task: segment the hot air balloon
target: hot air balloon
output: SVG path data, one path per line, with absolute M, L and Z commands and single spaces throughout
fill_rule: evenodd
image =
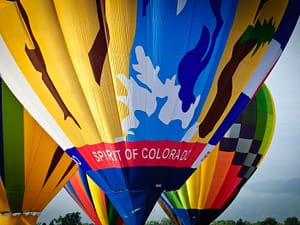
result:
M 0 162 L 0 225 L 25 225 L 36 224 L 38 218 L 41 212 L 52 199 L 63 187 L 68 180 L 78 167 L 70 158 L 49 136 L 28 113 L 16 99 L 3 82 L 1 82 L 1 139 Z
M 238 119 L 231 127 L 216 147 L 200 166 L 179 190 L 167 192 L 164 192 L 159 202 L 163 209 L 176 224 L 189 225 L 195 224 L 202 225 L 208 225 L 222 213 L 230 204 L 238 194 L 240 190 L 250 178 L 262 161 L 268 149 L 271 142 L 275 125 L 275 110 L 271 94 L 264 84 L 251 102 L 246 108 Z
M 105 195 L 105 194 L 93 180 L 85 173 L 80 169 L 71 177 L 64 187 L 65 189 L 73 199 L 90 218 L 96 225 L 122 225 L 124 224 L 121 218 L 112 204 L 109 200 Z
M 1 0 L 0 19 L 7 22 L 0 23 L 0 71 L 2 77 L 19 100 L 54 139 L 102 189 L 113 203 L 127 225 L 143 225 L 162 191 L 178 189 L 212 150 L 246 106 L 273 67 L 285 47 L 299 16 L 300 3 L 296 0 L 292 1 L 265 0 L 257 1 L 212 1 L 182 0 L 174 1 L 136 0 L 96 1 L 76 0 L 25 0 L 7 1 Z

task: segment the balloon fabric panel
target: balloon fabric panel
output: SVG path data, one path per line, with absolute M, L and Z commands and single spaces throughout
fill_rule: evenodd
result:
M 61 8 L 66 7 L 64 4 L 68 4 L 66 3 L 62 3 L 58 1 L 58 2 L 54 4 L 55 9 L 57 12 L 59 20 L 59 22 L 61 25 L 62 30 L 66 27 L 66 28 L 70 27 L 70 26 L 66 26 L 64 25 L 64 21 L 66 20 L 66 22 L 71 21 L 75 22 L 69 17 L 73 15 L 69 15 L 65 13 L 67 18 L 68 18 L 70 19 L 65 19 L 63 17 L 62 13 L 59 13 Z M 87 44 L 83 44 L 85 45 L 79 43 L 73 44 L 74 43 L 70 44 L 69 43 L 70 42 L 66 41 L 66 44 L 67 46 L 61 47 L 57 46 L 56 48 L 56 52 L 58 50 L 65 49 L 65 51 L 70 51 L 73 49 L 75 50 L 77 46 L 87 46 Z M 84 9 L 86 9 L 85 11 L 91 12 L 89 11 L 93 11 L 95 15 L 95 11 L 97 9 L 100 7 L 94 5 L 93 7 L 91 6 L 88 7 L 85 5 L 83 5 L 87 7 L 80 7 L 78 5 L 78 8 L 83 9 L 82 11 L 84 11 Z M 75 31 L 71 32 L 68 30 L 66 31 L 61 31 L 63 32 L 64 39 L 63 40 L 70 40 L 68 39 L 76 40 L 76 38 L 74 38 L 74 35 L 69 35 L 73 38 L 66 38 L 66 36 L 69 32 L 71 34 L 75 33 Z M 224 9 L 221 9 L 227 12 L 227 15 L 225 12 L 221 12 L 224 14 L 232 17 L 233 13 L 228 13 L 235 9 L 233 8 L 235 7 L 230 7 L 228 4 L 228 8 Z M 91 86 L 90 84 L 88 89 L 81 86 L 82 87 L 77 89 L 80 90 L 90 90 L 90 93 L 85 94 L 86 97 L 91 96 L 91 91 L 92 93 L 93 88 L 91 89 L 92 84 Z M 22 14 L 24 18 L 26 18 L 26 11 L 24 7 L 23 8 L 22 4 L 18 4 L 19 7 Z M 54 33 L 53 27 L 55 27 L 51 21 L 48 23 L 50 23 L 49 25 L 45 24 L 45 26 L 51 28 L 48 32 L 51 33 L 49 32 Z M 89 137 L 93 137 L 90 135 L 101 133 L 99 134 L 103 134 L 112 133 L 110 132 L 101 132 L 101 129 L 99 132 L 95 132 L 91 130 Z M 164 9 L 170 7 L 170 4 L 165 4 L 167 5 L 161 4 L 163 5 L 158 7 L 162 7 L 162 9 L 160 13 L 162 13 L 164 12 L 163 8 Z M 116 120 L 110 117 L 109 120 L 105 119 L 103 119 L 102 118 L 101 123 L 103 123 L 107 121 L 118 121 L 118 119 Z M 82 100 L 78 100 L 79 103 L 80 101 L 80 108 L 86 108 L 83 103 Z M 66 88 L 66 84 L 68 84 L 72 81 L 67 81 L 62 83 L 64 83 L 64 90 L 69 90 Z M 74 57 L 77 55 L 81 55 L 83 54 L 79 54 L 80 50 L 78 50 L 78 53 L 70 54 L 71 56 L 75 55 Z M 29 28 L 33 31 L 34 23 L 34 21 L 30 26 Z M 112 36 L 113 36 L 110 32 L 109 35 L 109 44 L 112 39 L 111 35 Z M 31 13 L 30 5 L 28 5 L 28 15 Z M 106 21 L 108 24 L 109 27 L 109 19 L 109 15 L 106 15 L 107 18 Z M 102 98 L 100 95 L 99 98 L 97 97 L 92 98 L 95 99 L 92 101 L 99 101 L 96 99 Z M 179 17 L 179 15 L 183 17 L 186 15 L 189 15 L 182 12 L 182 16 L 181 14 L 178 14 Z M 33 34 L 32 34 L 29 36 L 34 40 L 31 40 L 35 43 Z M 91 110 L 91 113 L 96 112 L 100 109 L 96 109 L 98 110 Z M 71 26 L 72 27 L 82 27 L 80 26 L 79 26 L 80 22 L 79 20 L 78 25 L 78 26 Z M 64 66 L 64 70 L 67 71 L 68 71 L 67 66 Z M 169 9 L 168 10 L 164 10 L 167 12 L 171 12 L 173 10 Z M 137 39 L 138 40 L 143 38 L 138 38 L 138 35 L 135 39 L 137 43 Z M 187 5 L 186 8 L 187 11 L 191 5 Z M 75 66 L 79 64 L 77 63 L 73 63 L 70 65 L 74 65 Z M 110 111 L 109 115 L 113 115 L 115 114 Z M 84 31 L 83 29 L 82 33 L 88 33 L 88 31 Z M 73 88 L 77 87 L 76 86 L 76 85 L 72 83 Z M 147 132 L 141 132 L 141 134 L 149 133 L 149 131 Z M 102 125 L 96 126 L 101 127 L 107 127 L 103 125 Z M 75 46 L 71 48 L 69 47 L 68 49 L 68 43 L 70 46 Z M 74 140 L 80 140 L 80 138 L 74 138 Z M 108 126 L 110 130 L 111 127 L 117 127 L 115 126 Z M 53 8 L 53 6 L 51 7 L 46 5 L 45 7 L 50 8 L 48 7 Z M 55 41 L 55 43 L 59 43 L 62 41 Z M 105 113 L 101 113 L 101 115 L 108 115 Z M 143 16 L 147 16 L 147 12 L 144 12 L 145 15 Z M 196 41 L 194 40 L 189 41 L 192 43 Z M 106 88 L 106 85 L 103 84 L 103 88 Z M 45 16 L 49 17 L 52 15 L 47 15 L 47 13 Z M 85 78 L 86 82 L 87 82 L 90 80 Z M 111 85 L 114 83 L 112 82 L 111 81 L 109 85 Z M 158 133 L 156 132 L 150 132 L 153 134 Z M 88 113 L 84 113 L 84 115 L 89 115 Z M 208 8 L 211 6 L 207 5 L 206 8 Z M 114 91 L 118 91 L 120 90 L 119 88 Z M 242 11 L 243 10 L 242 5 L 241 7 L 242 9 L 239 11 Z M 50 57 L 53 53 L 49 53 Z M 76 97 L 76 99 L 80 99 L 80 97 Z M 90 119 L 86 118 L 85 121 L 89 120 Z M 73 8 L 75 7 L 74 4 L 72 4 Z M 87 22 L 88 25 L 94 23 L 89 23 Z M 138 30 L 137 32 L 136 31 L 137 35 L 139 34 Z M 76 16 L 78 12 L 76 11 L 77 13 L 74 13 Z M 104 28 L 105 28 L 104 24 L 106 24 L 107 23 L 103 23 Z M 137 30 L 139 26 L 137 23 Z M 156 8 L 154 7 L 157 7 L 153 5 L 152 7 Z M 219 8 L 216 6 L 212 6 L 217 8 Z M 164 16 L 159 14 L 158 16 Z M 167 26 L 166 24 L 166 27 L 170 27 L 172 26 Z M 160 32 L 163 32 L 164 31 L 159 30 Z M 165 35 L 162 33 L 162 37 Z M 78 71 L 76 74 L 80 74 Z M 106 75 L 106 77 L 111 77 L 107 75 Z M 92 127 L 92 125 L 89 125 L 89 127 Z M 86 74 L 91 74 L 89 73 L 83 73 Z M 104 109 L 104 108 L 108 108 L 104 106 L 103 111 Z M 177 132 L 171 132 L 174 133 L 179 133 Z M 109 11 L 110 8 L 106 10 Z M 29 20 L 31 19 L 27 16 Z M 200 17 L 199 19 L 201 21 L 202 21 Z M 140 25 L 142 26 L 140 27 L 146 27 L 144 26 Z M 54 32 L 56 33 L 58 33 L 58 31 Z M 101 105 L 100 103 L 96 105 Z M 82 131 L 86 129 L 81 129 Z M 148 7 L 146 4 L 146 8 Z M 90 10 L 92 9 L 96 9 L 94 10 Z M 96 17 L 97 13 L 96 15 L 93 17 Z M 42 21 L 46 21 L 48 20 L 44 20 Z M 157 26 L 161 24 L 159 22 L 159 24 Z M 56 36 L 60 36 L 62 35 L 58 35 Z M 169 74 L 173 74 L 175 73 L 171 73 Z M 105 102 L 102 104 L 106 104 Z M 20 9 L 24 9 L 25 10 L 22 10 Z M 100 10 L 97 10 L 97 11 L 98 12 Z M 83 14 L 86 15 L 87 13 Z M 133 19 L 129 20 L 132 21 Z M 163 38 L 160 39 L 164 40 Z M 67 60 L 66 58 L 64 61 Z M 82 124 L 80 127 L 83 126 Z M 119 15 L 122 16 L 122 15 L 123 14 Z M 152 14 L 148 15 L 151 16 L 151 15 Z M 170 16 L 169 13 L 168 16 Z M 233 19 L 234 18 L 230 19 L 233 20 Z M 25 19 L 23 20 L 27 21 Z M 99 19 L 96 20 L 99 21 Z M 154 23 L 153 27 L 155 25 Z M 93 30 L 92 27 L 91 30 Z M 73 62 L 75 60 L 74 58 Z M 74 72 L 75 71 L 71 72 L 74 73 Z M 79 76 L 78 76 L 79 78 L 81 77 Z M 79 84 L 82 85 L 84 85 L 83 84 Z M 100 92 L 102 92 L 101 89 Z M 98 124 L 98 122 L 95 123 Z M 105 6 L 108 7 L 110 6 Z M 115 28 L 110 28 L 113 29 Z M 80 65 L 82 64 L 81 62 Z M 167 74 L 169 73 L 164 73 Z M 72 76 L 71 74 L 70 77 Z M 69 116 L 64 116 L 67 117 Z M 98 118 L 100 117 L 95 117 Z M 130 120 L 133 121 L 135 120 Z M 61 3 L 62 5 L 60 5 Z M 39 16 L 38 14 L 37 16 Z M 32 18 L 31 20 L 33 20 Z M 36 19 L 35 21 L 37 21 Z M 112 25 L 111 27 L 113 27 Z M 51 49 L 50 47 L 49 49 Z M 82 49 L 81 51 L 83 51 Z M 131 58 L 133 58 L 132 56 Z M 86 60 L 88 60 L 87 58 Z M 82 61 L 84 61 L 83 59 Z M 86 64 L 88 64 L 87 62 Z M 65 77 L 67 77 L 66 75 Z M 101 77 L 103 77 L 102 75 Z M 83 81 L 81 82 L 83 83 Z M 205 83 L 204 81 L 203 83 Z M 97 93 L 96 91 L 95 93 Z M 79 93 L 78 95 L 80 95 Z M 85 101 L 84 99 L 83 101 Z M 70 102 L 72 102 L 71 100 Z M 71 115 L 70 117 L 72 117 Z M 160 128 L 159 130 L 161 130 Z M 70 132 L 69 130 L 68 132 Z M 142 139 L 144 139 L 143 137 Z M 145 11 L 145 8 L 144 9 Z M 34 17 L 34 14 L 33 15 Z M 98 16 L 97 17 L 98 19 Z M 123 25 L 122 26 L 123 28 Z M 41 44 L 42 46 L 42 43 Z M 67 47 L 67 50 L 66 49 Z M 150 50 L 151 52 L 151 49 Z M 75 70 L 76 72 L 76 69 Z
M 119 225 L 123 224 L 122 220 L 116 210 L 111 203 L 107 198 L 104 193 L 82 170 L 78 170 L 71 178 L 65 186 L 65 188 L 72 197 L 94 222 L 96 224 L 102 225 L 106 225 L 111 224 Z
M 35 117 L 69 154 L 107 194 L 117 207 L 124 218 L 136 217 L 140 219 L 128 219 L 132 224 L 144 222 L 161 191 L 179 188 L 188 177 L 201 163 L 221 139 L 232 124 L 241 113 L 273 67 L 285 46 L 299 15 L 299 2 L 295 1 L 213 1 L 79 1 L 36 1 L 7 1 L 0 7 L 0 18 L 11 22 L 0 24 L 1 38 L 1 54 L 5 54 L 1 67 L 1 76 L 29 111 L 36 113 Z M 44 113 L 40 113 L 40 108 L 28 106 L 32 99 L 36 99 L 34 106 L 41 105 Z M 148 177 L 147 182 L 136 177 Z M 148 202 L 149 208 L 145 209 L 144 202 Z M 127 205 L 120 204 L 124 201 L 131 203 Z M 155 173 L 162 174 L 158 178 Z
M 238 177 L 238 174 L 240 170 L 240 166 L 236 166 L 235 165 L 231 166 L 227 174 L 226 173 L 226 178 L 224 179 L 224 183 L 222 184 L 221 193 L 220 191 L 216 197 L 214 204 L 213 203 L 212 208 L 214 208 L 219 209 L 223 207 L 226 201 L 231 198 L 231 193 L 235 191 L 242 179 Z
M 207 187 L 205 188 L 209 189 L 209 193 L 208 193 L 206 201 L 203 201 L 201 206 L 199 207 L 202 208 L 212 208 L 213 202 L 215 201 L 217 194 L 222 191 L 221 190 L 223 184 L 230 167 L 230 165 L 232 161 L 234 156 L 234 152 L 225 152 L 219 151 L 213 150 L 216 151 L 218 156 L 218 157 L 215 164 L 216 165 L 214 171 L 214 177 L 219 178 L 217 179 L 213 179 L 210 186 Z M 206 160 L 210 159 L 209 155 Z M 210 188 L 211 185 L 211 187 L 215 187 L 214 188 Z M 195 208 L 197 207 L 192 207 Z
M 105 194 L 93 180 L 88 176 L 87 175 L 88 184 L 90 189 L 91 195 L 93 199 L 97 199 L 100 201 L 94 201 L 96 212 L 97 210 L 98 215 L 105 215 L 105 213 L 107 213 L 107 217 L 109 222 L 109 224 L 121 225 L 124 224 L 122 219 L 119 215 L 115 208 L 111 202 L 106 196 Z M 102 204 L 102 202 L 105 202 L 105 205 Z M 102 219 L 105 220 L 105 218 Z
M 90 194 L 86 191 L 88 190 L 88 187 L 83 187 L 87 184 L 80 183 L 79 181 L 81 181 L 77 178 L 79 180 L 73 179 L 72 182 L 72 187 L 70 183 L 70 187 L 67 189 L 70 194 L 71 192 L 73 197 L 74 196 L 78 203 L 79 201 L 80 205 L 80 206 L 89 216 L 96 224 L 101 224 L 96 213 L 95 212 L 94 206 L 92 202 Z M 80 174 L 76 174 L 73 176 L 80 176 Z M 87 193 L 89 194 L 87 196 L 86 192 Z M 76 193 L 75 191 L 76 189 Z

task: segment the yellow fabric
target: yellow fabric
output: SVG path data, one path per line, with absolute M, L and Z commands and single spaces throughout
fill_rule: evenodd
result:
M 117 95 L 122 96 L 127 95 L 127 91 L 126 89 L 116 76 L 116 75 L 121 74 L 129 77 L 129 64 L 131 47 L 134 40 L 136 26 L 136 22 L 137 0 L 118 0 L 116 1 L 106 1 L 106 14 L 110 35 L 110 40 L 108 52 L 109 52 L 109 64 L 105 64 L 106 68 L 104 71 L 106 73 L 111 73 L 113 78 L 114 90 Z M 128 110 L 127 106 L 122 103 L 118 101 L 119 120 L 121 120 L 128 116 Z M 102 76 L 104 79 L 104 83 L 108 83 L 105 81 L 111 77 L 104 74 L 103 73 Z M 113 123 L 112 126 L 116 126 Z
M 24 149 L 25 171 L 25 191 L 24 195 L 23 208 L 27 210 L 31 210 L 33 204 L 36 204 L 38 198 L 41 190 L 50 165 L 51 163 L 52 157 L 57 147 L 55 143 L 41 128 L 28 114 L 24 112 Z
M 3 184 L 3 182 L 0 176 L 0 212 L 6 212 L 10 211 L 9 205 L 7 197 L 5 188 Z
M 14 2 L 0 12 L 0 19 L 10 23 L 1 23 L 0 27 L 1 33 L 14 58 L 43 103 L 47 106 L 49 111 L 75 146 L 80 146 L 102 142 L 114 142 L 116 138 L 122 136 L 122 130 L 120 126 L 120 118 L 124 118 L 128 113 L 127 107 L 123 103 L 118 103 L 114 95 L 123 95 L 127 94 L 122 85 L 114 76 L 119 73 L 128 76 L 130 47 L 134 39 L 136 15 L 135 14 L 137 5 L 136 1 L 106 1 L 106 16 L 109 29 L 109 42 L 108 53 L 104 64 L 102 77 L 100 86 L 95 82 L 87 56 L 99 29 L 97 17 L 95 1 L 76 0 L 76 5 L 73 0 L 65 1 L 34 0 L 21 2 L 29 18 L 34 37 L 37 41 L 45 61 L 47 72 L 51 75 L 51 79 L 63 100 L 78 122 L 80 126 L 79 128 L 69 116 L 65 122 L 63 113 L 41 79 L 41 73 L 35 70 L 25 51 L 17 51 L 24 48 L 26 44 L 30 49 L 34 48 L 33 41 L 24 25 L 19 11 Z M 108 98 L 113 100 L 104 102 Z M 84 31 L 87 35 L 83 36 Z
M 105 29 L 93 22 L 97 19 L 96 2 L 94 1 L 87 2 L 81 0 L 74 3 L 74 1 L 56 1 L 56 7 L 62 30 L 70 56 L 71 62 L 73 66 L 82 90 L 93 118 L 90 127 L 94 121 L 97 128 L 89 134 L 93 136 L 97 134 L 100 136 L 94 139 L 104 139 L 113 141 L 115 137 L 121 136 L 121 129 L 116 101 L 111 101 L 109 105 L 105 102 L 106 98 L 115 99 L 111 72 L 109 68 L 104 77 L 109 79 L 105 82 L 102 79 L 100 85 L 95 81 L 93 72 L 89 60 L 88 53 L 91 47 L 99 29 Z M 91 118 L 87 117 L 79 120 L 84 121 Z M 111 125 L 111 121 L 115 121 L 115 125 Z M 101 118 L 97 116 L 101 114 Z M 77 91 L 73 89 L 72 92 Z
M 7 6 L 8 5 L 7 0 L 0 0 L 0 8 L 3 8 Z
M 22 225 L 22 222 L 20 217 L 10 215 L 8 216 L 4 216 L 0 214 L 0 224 L 3 225 Z
M 210 189 L 211 185 L 210 184 L 214 175 L 214 171 L 216 161 L 218 154 L 218 145 L 207 157 L 203 162 L 201 165 L 192 175 L 187 181 L 186 183 L 188 188 L 188 196 L 190 204 L 190 208 L 196 208 L 201 209 L 203 208 L 207 198 L 208 192 L 212 190 Z
M 39 216 L 27 215 L 22 215 L 21 217 L 21 221 L 22 221 L 24 225 L 35 225 L 37 221 L 38 217 Z
M 27 111 L 24 111 L 24 149 L 25 171 L 25 186 L 23 204 L 23 211 L 41 211 L 60 190 L 70 177 L 77 169 L 77 166 L 74 166 L 61 183 L 57 185 L 60 180 L 72 161 L 64 152 L 64 154 L 45 184 L 44 183 L 54 155 L 58 146 L 51 138 L 36 122 L 28 113 Z
M 0 224 L 3 225 L 36 225 L 36 224 L 38 217 L 39 216 L 27 215 L 20 215 L 16 216 L 10 215 L 5 216 L 0 214 Z
M 106 201 L 103 197 L 104 197 L 104 195 L 102 191 L 96 183 L 88 176 L 87 175 L 87 179 L 91 195 L 92 195 L 93 202 L 99 219 L 102 225 L 109 225 L 109 223 L 107 215 L 107 211 L 106 207 L 103 203 L 107 202 Z
M 207 198 L 208 194 L 210 191 L 211 183 L 214 177 L 215 171 L 215 165 L 217 160 L 218 154 L 219 145 L 217 145 L 214 149 L 208 156 L 201 165 L 201 177 L 207 177 L 201 181 L 200 184 L 200 188 L 202 191 L 200 192 L 200 196 L 198 202 L 197 208 L 204 208 Z

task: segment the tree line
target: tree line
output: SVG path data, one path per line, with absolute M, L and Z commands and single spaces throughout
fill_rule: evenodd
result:
M 268 217 L 262 221 L 259 221 L 252 223 L 246 220 L 238 219 L 237 221 L 231 220 L 217 220 L 211 223 L 210 225 L 300 225 L 300 222 L 297 217 L 289 217 L 284 220 L 284 223 L 278 223 L 276 219 L 271 217 Z M 64 216 L 60 216 L 57 218 L 52 219 L 49 224 L 40 222 L 36 225 L 94 225 L 90 223 L 82 223 L 81 220 L 80 212 L 72 212 L 74 213 L 69 213 Z M 150 221 L 146 222 L 146 225 L 174 225 L 174 224 L 170 219 L 166 218 L 162 218 L 162 220 L 160 221 Z
M 278 223 L 276 219 L 271 217 L 268 217 L 262 221 L 259 221 L 252 223 L 246 220 L 238 219 L 237 221 L 231 220 L 217 220 L 211 223 L 210 225 L 300 225 L 300 222 L 297 217 L 289 217 L 284 220 L 284 223 Z M 155 221 L 150 221 L 145 224 L 147 225 L 174 225 L 174 224 L 170 219 L 164 218 L 159 222 Z

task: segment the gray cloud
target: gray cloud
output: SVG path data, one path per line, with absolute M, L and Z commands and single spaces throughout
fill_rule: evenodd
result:
M 254 182 L 248 185 L 247 187 L 250 191 L 263 193 L 276 194 L 282 194 L 295 195 L 300 196 L 300 177 L 296 177 L 296 178 L 285 179 L 279 180 L 270 180 L 260 181 Z
M 282 223 L 286 218 L 295 216 L 299 218 L 300 212 L 300 195 L 295 195 L 288 193 L 273 193 L 257 192 L 253 192 L 248 189 L 244 189 L 240 194 L 217 220 L 224 219 L 231 219 L 236 220 L 240 219 L 247 220 L 251 222 L 261 221 L 268 217 L 275 218 L 277 221 Z
M 76 212 L 80 212 L 81 214 L 82 220 L 80 221 L 90 223 L 92 222 L 89 218 L 81 209 L 63 188 L 47 206 L 42 213 L 38 220 L 38 222 L 44 222 L 49 223 L 52 219 L 57 218 L 60 216 L 64 216 L 68 213 Z

